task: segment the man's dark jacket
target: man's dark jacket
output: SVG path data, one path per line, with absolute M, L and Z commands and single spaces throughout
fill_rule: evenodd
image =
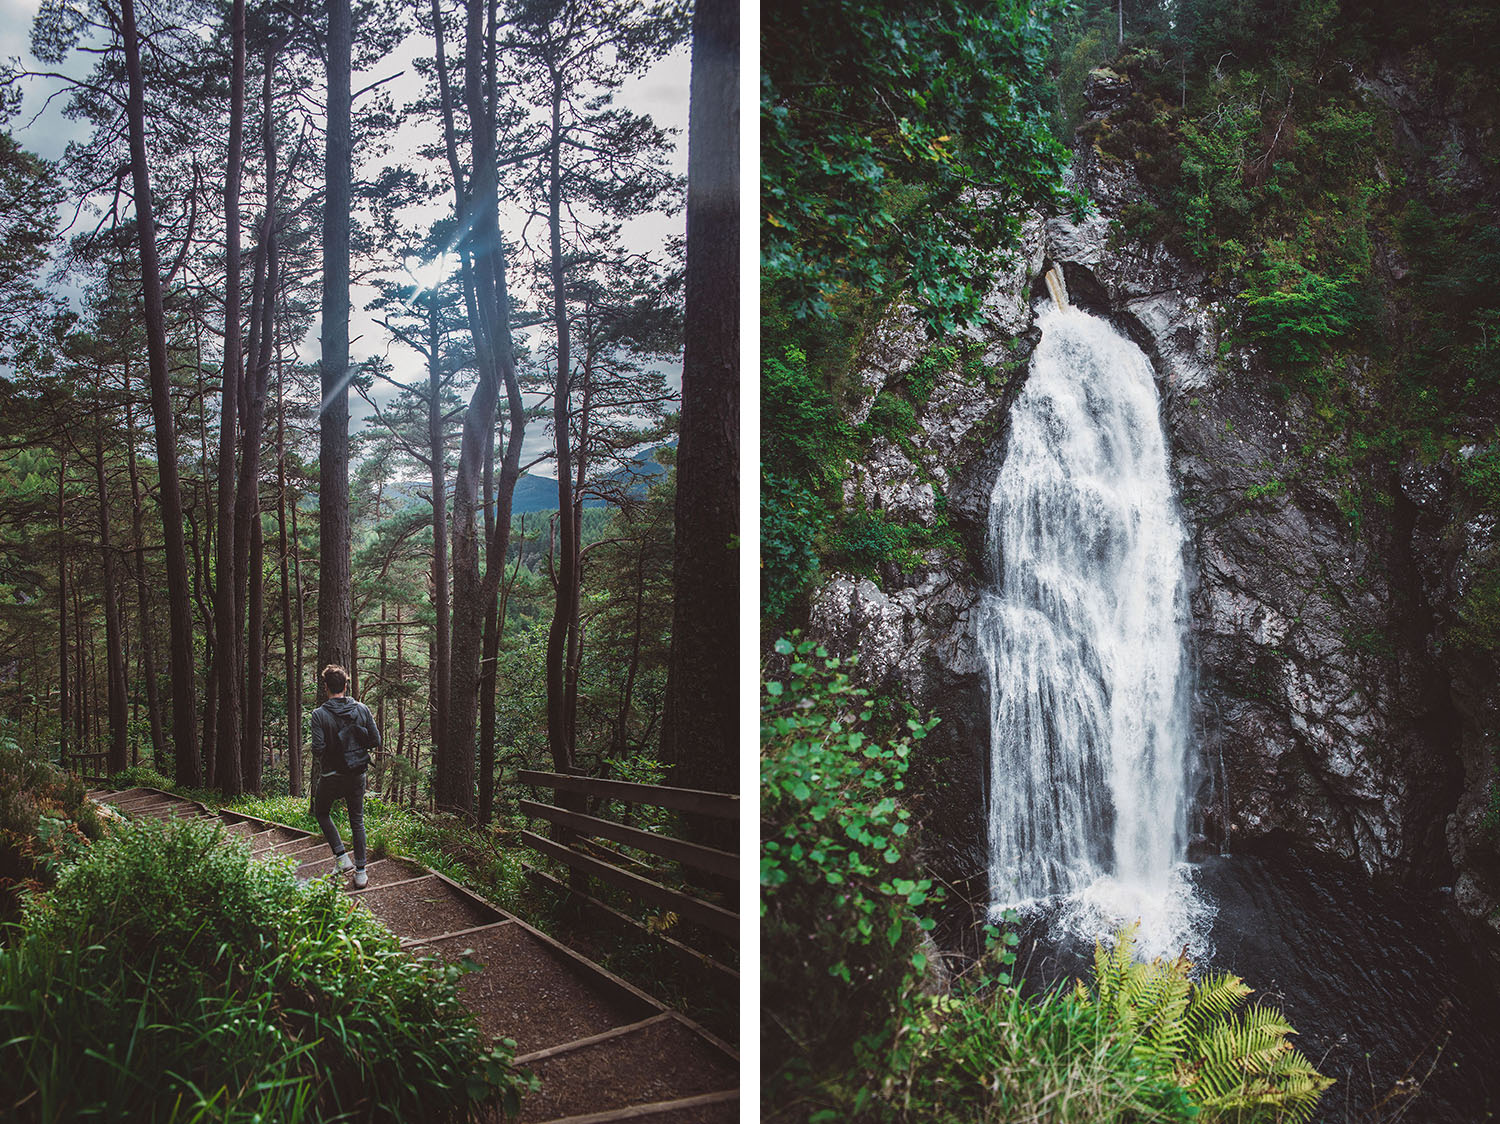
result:
M 311 714 L 312 752 L 320 773 L 343 772 L 343 748 L 337 735 L 341 726 L 354 720 L 362 727 L 364 744 L 372 755 L 382 744 L 381 736 L 369 708 L 352 698 L 345 696 L 328 699 Z

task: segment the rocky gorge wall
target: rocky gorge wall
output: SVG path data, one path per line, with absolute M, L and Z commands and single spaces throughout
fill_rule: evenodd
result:
M 1303 397 L 1273 398 L 1262 359 L 1230 344 L 1220 331 L 1232 312 L 1227 296 L 1162 248 L 1120 239 L 1113 221 L 1142 191 L 1129 168 L 1084 152 L 1074 173 L 1096 208 L 1086 219 L 1031 219 L 1015 267 L 996 281 L 967 346 L 995 376 L 976 378 L 971 364 L 940 376 L 906 440 L 876 437 L 845 483 L 845 501 L 926 528 L 948 520 L 963 549 L 927 549 L 916 566 L 883 569 L 880 581 L 834 573 L 814 594 L 810 628 L 840 650 L 858 652 L 868 682 L 942 718 L 915 767 L 912 804 L 924 821 L 927 864 L 974 901 L 985 893 L 988 706 L 971 614 L 985 565 L 984 536 L 990 491 L 1005 449 L 1006 418 L 1035 342 L 1031 306 L 1044 268 L 1060 264 L 1073 302 L 1110 318 L 1140 344 L 1156 370 L 1197 583 L 1192 602 L 1199 780 L 1195 829 L 1207 849 L 1274 841 L 1333 855 L 1420 889 L 1451 887 L 1460 914 L 1500 934 L 1500 884 L 1489 812 L 1500 704 L 1493 666 L 1456 650 L 1447 640 L 1470 560 L 1495 542 L 1494 525 L 1457 522 L 1451 510 L 1453 464 L 1404 457 L 1380 480 L 1351 481 L 1345 448 L 1327 437 Z M 867 337 L 860 355 L 853 422 L 931 346 L 913 315 L 899 306 Z M 1357 505 L 1350 494 L 1361 482 L 1387 502 Z M 1107 110 L 1110 90 L 1091 89 L 1095 113 Z

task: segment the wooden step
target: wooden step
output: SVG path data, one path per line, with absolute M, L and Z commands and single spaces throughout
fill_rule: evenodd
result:
M 498 913 L 470 896 L 457 891 L 435 875 L 428 875 L 416 880 L 365 890 L 358 899 L 406 942 L 475 927 L 502 919 Z
M 520 1052 L 532 1052 L 597 1035 L 609 1029 L 636 1023 L 656 1013 L 630 992 L 614 986 L 608 978 L 586 970 L 533 936 L 525 927 L 509 920 L 438 938 L 411 946 L 416 955 L 434 954 L 452 962 L 469 958 L 483 967 L 460 978 L 459 985 L 466 1004 L 475 1011 L 482 1029 L 493 1037 L 513 1038 Z
M 555 1119 L 543 1124 L 613 1124 L 617 1122 L 643 1120 L 653 1124 L 737 1124 L 739 1117 L 739 1090 L 733 1089 L 687 1098 L 629 1106 L 624 1108 Z
M 737 1065 L 674 1015 L 666 1014 L 622 1030 L 516 1059 L 541 1078 L 541 1089 L 523 1099 L 521 1121 L 528 1124 L 724 1092 L 738 1087 Z

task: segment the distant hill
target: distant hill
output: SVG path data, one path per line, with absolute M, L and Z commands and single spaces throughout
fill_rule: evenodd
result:
M 513 515 L 557 510 L 557 481 L 553 478 L 524 474 L 517 481 L 513 501 Z M 657 459 L 657 448 L 652 448 L 636 455 L 629 466 L 610 475 L 616 478 L 634 477 L 628 492 L 633 496 L 642 495 L 653 480 L 667 470 Z M 607 506 L 602 500 L 588 498 L 583 506 L 590 508 Z

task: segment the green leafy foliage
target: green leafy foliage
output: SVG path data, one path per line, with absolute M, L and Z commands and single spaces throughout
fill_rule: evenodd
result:
M 119 828 L 61 876 L 53 893 L 30 904 L 18 942 L 0 955 L 0 1099 L 10 1120 L 37 1121 L 104 1115 L 117 1120 L 315 1120 L 342 1114 L 372 1119 L 464 1119 L 475 1102 L 490 1099 L 512 1115 L 533 1079 L 510 1068 L 513 1042 L 487 1043 L 453 986 L 463 968 L 409 957 L 388 930 L 328 880 L 300 883 L 290 862 L 252 863 L 246 845 L 202 824 L 148 820 Z
M 762 613 L 770 620 L 778 619 L 788 611 L 795 597 L 806 587 L 817 572 L 820 560 L 814 542 L 830 517 L 816 494 L 793 480 L 763 471 L 761 480 L 760 551 Z
M 852 1067 L 860 1040 L 870 1049 L 892 1031 L 896 1004 L 907 982 L 925 966 L 916 947 L 919 934 L 933 924 L 916 913 L 937 896 L 930 880 L 919 877 L 904 857 L 911 827 L 909 812 L 898 803 L 914 742 L 924 737 L 937 721 L 910 719 L 897 738 L 876 738 L 869 692 L 850 681 L 847 664 L 796 635 L 776 641 L 775 651 L 786 663 L 785 674 L 764 684 L 761 773 L 762 1001 L 765 1012 L 764 1068 L 775 1088 L 797 1083 L 798 1075 Z
M 1059 183 L 1066 151 L 1048 133 L 1041 108 L 1048 48 L 1046 21 L 1054 6 L 943 0 L 913 8 L 884 0 L 834 0 L 817 6 L 773 5 L 762 20 L 761 153 L 763 207 L 762 265 L 798 318 L 825 316 L 840 286 L 876 292 L 908 291 L 934 333 L 964 322 L 975 312 L 998 256 L 1018 240 L 1020 203 L 1056 206 L 1068 200 Z
M 22 891 L 50 887 L 63 865 L 77 855 L 90 839 L 99 838 L 102 828 L 81 782 L 24 750 L 10 732 L 8 724 L 0 723 L 0 920 L 8 920 L 16 911 Z
M 1355 538 L 1366 538 L 1386 521 L 1367 517 L 1390 500 L 1390 471 L 1405 458 L 1457 462 L 1461 479 L 1472 472 L 1455 454 L 1493 441 L 1500 408 L 1500 220 L 1492 187 L 1500 158 L 1500 101 L 1482 45 L 1500 29 L 1500 8 L 1472 0 L 1437 6 L 1341 5 L 1322 0 L 1152 0 L 1125 8 L 1124 47 L 1100 54 L 1101 35 L 1113 47 L 1118 7 L 1086 0 L 1058 26 L 1062 105 L 1083 106 L 1086 59 L 1110 89 L 1110 109 L 1083 122 L 1081 136 L 1100 161 L 1129 163 L 1148 190 L 1121 218 L 1124 235 L 1163 244 L 1205 270 L 1223 293 L 1222 344 L 1251 348 L 1267 393 L 1280 400 L 1299 394 L 1310 409 L 1286 411 L 1304 430 L 1304 457 L 1319 467 Z M 1493 551 L 1465 563 L 1471 574 L 1449 639 L 1468 656 L 1500 653 L 1500 558 Z M 1453 522 L 1500 515 L 1500 490 L 1461 481 Z
M 881 564 L 889 562 L 908 566 L 916 560 L 912 552 L 913 536 L 910 528 L 892 522 L 884 512 L 867 510 L 861 507 L 846 513 L 830 545 L 829 561 L 838 567 L 873 577 L 878 576 Z
M 829 387 L 814 375 L 804 348 L 787 344 L 777 354 L 768 346 L 762 370 L 761 593 L 763 612 L 773 620 L 785 613 L 816 572 L 820 562 L 815 542 L 829 519 L 828 505 L 821 497 L 835 489 L 850 455 L 852 436 Z
M 898 1075 L 898 1092 L 905 1110 L 894 1119 L 958 1124 L 979 1120 L 1024 1120 L 1063 1124 L 1164 1124 L 1198 1119 L 1198 1110 L 1189 1093 L 1138 1055 L 1132 1037 L 1119 1034 L 1101 1010 L 1062 990 L 1030 999 L 1009 985 L 994 986 L 981 975 L 977 985 L 954 998 L 916 1005 L 908 1024 L 908 1065 Z
M 1280 367 L 1301 372 L 1318 367 L 1333 345 L 1349 340 L 1367 318 L 1355 283 L 1351 278 L 1329 279 L 1296 264 L 1274 266 L 1251 275 L 1249 288 L 1241 294 L 1245 302 L 1244 331 L 1270 361 Z

